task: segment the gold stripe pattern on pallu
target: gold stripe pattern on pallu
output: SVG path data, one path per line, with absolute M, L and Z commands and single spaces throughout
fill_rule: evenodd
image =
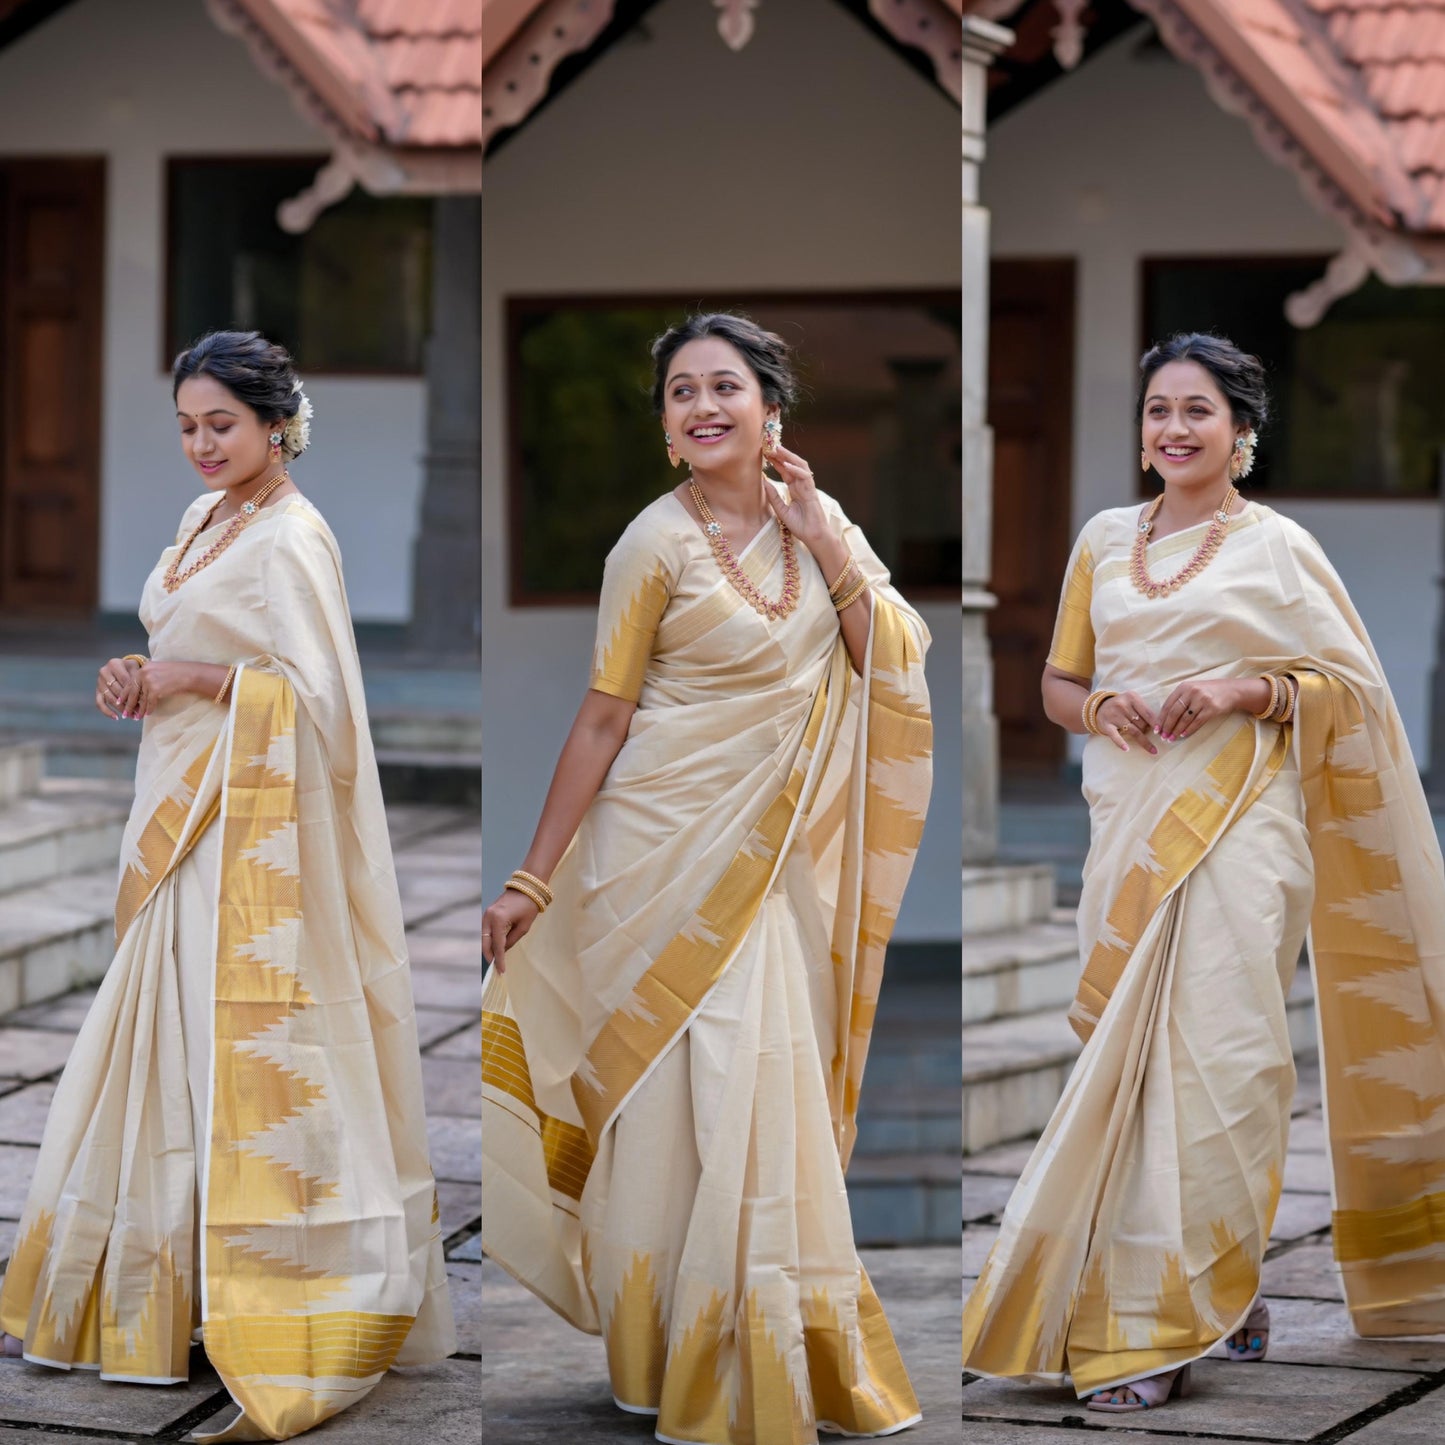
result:
M 573 1201 L 580 1201 L 595 1153 L 585 1130 L 571 1123 L 545 1114 L 537 1106 L 519 1026 L 511 1016 L 498 1011 L 484 1008 L 482 1018 L 482 1082 L 506 1093 L 519 1108 L 510 1111 L 539 1136 L 549 1186 Z
M 235 678 L 228 728 L 215 982 L 212 1112 L 203 1206 L 204 1336 L 208 1355 L 243 1414 L 210 1440 L 286 1439 L 305 1431 L 363 1395 L 395 1359 L 410 1326 L 411 1317 L 324 1306 L 355 1295 L 356 1279 L 340 1272 L 351 1260 L 308 1236 L 308 1214 L 340 1193 L 340 1180 L 312 1172 L 289 1156 L 308 1112 L 325 1103 L 325 1087 L 305 1073 L 306 1048 L 290 1046 L 314 1001 L 304 988 L 294 950 L 301 917 L 294 694 L 285 677 L 243 667 Z
M 760 909 L 797 812 L 828 708 L 831 683 L 825 680 L 815 695 L 801 746 L 786 785 L 773 798 L 744 844 L 687 924 L 666 944 L 621 1005 L 605 1021 L 572 1079 L 572 1093 L 591 1140 L 599 1141 L 619 1109 L 664 1051 L 682 1032 L 723 973 Z
M 1445 1155 L 1445 1052 L 1441 1046 L 1437 996 L 1434 1012 L 1411 910 L 1427 906 L 1429 900 L 1407 900 L 1401 869 L 1405 815 L 1394 789 L 1382 786 L 1377 749 L 1360 700 L 1347 684 L 1330 674 L 1300 671 L 1297 715 L 1302 786 L 1316 875 L 1311 941 L 1335 1198 L 1332 1237 L 1356 1331 L 1365 1336 L 1436 1332 L 1445 1327 L 1445 1193 L 1441 1189 L 1441 1160 Z M 1422 894 L 1429 886 L 1426 859 L 1416 874 Z
M 1169 804 L 1151 832 L 1141 856 L 1129 869 L 1106 913 L 1107 930 L 1092 946 L 1069 1016 L 1073 1029 L 1087 1043 L 1153 914 L 1207 854 L 1229 821 L 1255 801 L 1282 766 L 1289 748 L 1289 729 L 1276 726 L 1272 747 L 1246 799 L 1240 799 L 1253 771 L 1256 747 L 1256 723 L 1246 719 L 1231 734 L 1209 765 L 1200 783 L 1181 792 Z
M 1049 665 L 1073 676 L 1092 679 L 1095 668 L 1095 637 L 1091 617 L 1094 559 L 1087 543 L 1081 542 L 1063 591 L 1048 659 Z

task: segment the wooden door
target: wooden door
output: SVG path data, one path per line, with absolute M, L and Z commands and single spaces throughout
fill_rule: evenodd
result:
M 101 384 L 104 161 L 87 159 L 0 160 L 0 613 L 93 613 L 97 604 Z
M 993 531 L 990 589 L 999 601 L 989 618 L 1002 768 L 1015 771 L 1057 770 L 1064 757 L 1064 732 L 1044 718 L 1040 698 L 1040 676 L 1046 660 L 1070 544 L 1075 277 L 1073 260 L 998 260 L 991 266 L 989 386 L 989 419 L 994 434 Z

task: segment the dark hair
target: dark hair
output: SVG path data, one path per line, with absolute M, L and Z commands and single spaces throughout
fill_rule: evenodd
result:
M 1141 420 L 1149 382 L 1162 367 L 1172 362 L 1188 360 L 1196 362 L 1210 373 L 1228 401 L 1235 423 L 1259 432 L 1268 418 L 1269 398 L 1264 365 L 1258 357 L 1244 352 L 1227 338 L 1207 333 L 1177 333 L 1165 341 L 1155 344 L 1142 357 L 1140 363 L 1141 376 L 1135 418 Z
M 183 382 L 196 376 L 209 375 L 266 422 L 296 416 L 301 400 L 300 384 L 290 354 L 282 347 L 265 339 L 260 333 L 220 330 L 207 333 L 177 355 L 173 365 L 173 401 Z
M 713 336 L 725 340 L 740 352 L 759 381 L 764 401 L 786 412 L 796 401 L 798 386 L 789 346 L 779 336 L 762 328 L 750 318 L 742 314 L 723 312 L 694 314 L 653 340 L 651 351 L 654 366 L 653 403 L 656 413 L 663 414 L 668 366 L 673 356 L 683 345 L 700 338 Z

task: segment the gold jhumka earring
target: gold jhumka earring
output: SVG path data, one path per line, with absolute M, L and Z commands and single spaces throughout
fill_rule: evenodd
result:
M 1141 461 L 1141 470 L 1146 473 L 1149 471 L 1149 462 L 1146 450 L 1141 449 L 1140 457 Z

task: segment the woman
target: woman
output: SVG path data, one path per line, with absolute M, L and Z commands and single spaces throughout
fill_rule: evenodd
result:
M 795 387 L 784 343 L 741 316 L 694 315 L 654 343 L 655 400 L 670 458 L 692 474 L 640 513 L 607 558 L 591 684 L 561 755 L 530 851 L 483 919 L 483 952 L 495 962 L 484 991 L 484 1248 L 576 1327 L 604 1335 L 615 1403 L 656 1420 L 657 1439 L 712 1444 L 812 1441 L 824 1426 L 867 1436 L 896 1432 L 920 1415 L 879 1303 L 856 1256 L 843 1181 L 886 944 L 921 831 L 929 786 L 931 732 L 922 664 L 929 634 L 862 537 L 778 436 Z M 763 476 L 766 459 L 787 490 Z
M 34 1363 L 100 1370 L 102 1378 L 159 1384 L 186 1380 L 194 1331 L 242 1412 L 216 1439 L 290 1439 L 364 1395 L 391 1364 L 441 1359 L 454 1348 L 433 1183 L 426 1155 L 418 1047 L 399 904 L 336 540 L 285 469 L 308 443 L 310 409 L 287 353 L 254 333 L 212 332 L 176 359 L 173 391 L 184 452 L 210 490 L 191 505 L 145 586 L 140 610 L 151 653 L 108 662 L 99 672 L 95 704 L 110 719 L 144 718 L 134 807 L 124 837 L 114 957 L 58 1086 L 0 1302 L 0 1324 Z
M 1093 831 L 1078 919 L 1085 968 L 1070 1018 L 1086 1044 L 1069 1084 L 1012 1197 L 999 1237 L 964 1313 L 964 1365 L 979 1373 L 1072 1383 L 1097 1411 L 1138 1411 L 1188 1391 L 1190 1363 L 1223 1341 L 1230 1360 L 1264 1358 L 1269 1315 L 1258 1295 L 1261 1264 L 1279 1197 L 1295 1077 L 1284 1000 L 1309 931 L 1335 1195 L 1334 1246 L 1355 1328 L 1367 1337 L 1445 1331 L 1445 1122 L 1437 1108 L 1445 1089 L 1445 880 L 1435 833 L 1399 716 L 1364 628 L 1318 544 L 1294 523 L 1233 488 L 1248 472 L 1267 403 L 1262 365 L 1217 336 L 1180 335 L 1146 353 L 1140 367 L 1141 464 L 1164 478 L 1155 502 L 1102 512 L 1087 524 L 1074 550 L 1042 689 L 1046 714 L 1067 731 L 1092 733 L 1082 763 Z

